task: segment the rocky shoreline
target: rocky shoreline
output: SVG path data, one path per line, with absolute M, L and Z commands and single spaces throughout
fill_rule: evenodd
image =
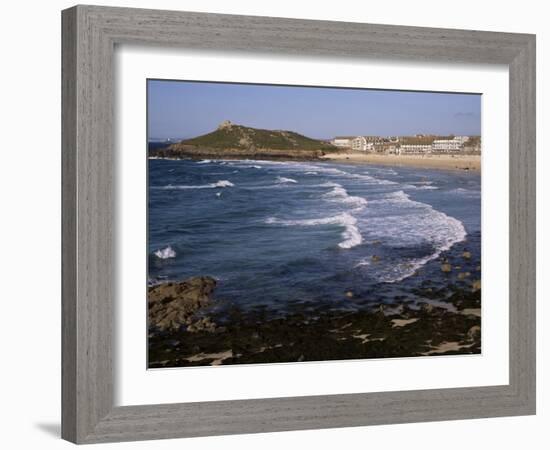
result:
M 200 147 L 182 144 L 178 144 L 169 147 L 158 149 L 150 153 L 150 157 L 162 158 L 185 159 L 202 159 L 206 158 L 219 159 L 256 159 L 295 160 L 303 161 L 306 160 L 320 160 L 327 155 L 326 151 L 318 149 L 313 150 L 295 149 L 280 149 L 260 148 L 256 149 L 244 148 L 224 148 L 224 149 L 204 147 Z
M 465 283 L 451 284 L 443 291 L 425 287 L 415 294 L 427 298 L 425 302 L 398 301 L 392 305 L 374 303 L 368 310 L 352 311 L 338 311 L 325 307 L 312 308 L 312 305 L 294 305 L 285 316 L 272 317 L 261 309 L 244 312 L 235 306 L 221 321 L 208 313 L 208 307 L 216 302 L 213 298 L 216 282 L 212 277 L 200 276 L 181 281 L 150 286 L 148 295 L 149 323 L 149 368 L 237 364 L 313 361 L 376 358 L 477 354 L 481 353 L 481 287 L 479 279 Z M 436 299 L 442 306 L 430 302 L 431 298 Z M 442 273 L 447 269 L 442 263 Z
M 222 149 L 197 147 L 180 144 L 177 148 L 167 147 L 154 150 L 149 154 L 149 158 L 156 159 L 182 159 L 201 160 L 205 159 L 244 160 L 304 161 L 325 162 L 364 165 L 377 165 L 399 167 L 415 167 L 428 169 L 461 170 L 477 172 L 481 171 L 481 157 L 477 155 L 431 155 L 427 156 L 413 155 L 404 156 L 398 155 L 364 154 L 366 153 L 338 150 L 331 151 L 321 150 L 314 150 L 242 149 L 234 148 Z

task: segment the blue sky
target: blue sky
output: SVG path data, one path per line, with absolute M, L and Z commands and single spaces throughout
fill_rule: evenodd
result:
M 430 134 L 481 135 L 481 96 L 477 94 L 456 94 L 358 89 L 347 89 L 217 83 L 153 80 L 148 80 L 148 138 L 187 138 L 211 132 L 224 120 L 256 128 L 292 130 L 313 138 L 329 138 L 339 135 L 395 135 Z

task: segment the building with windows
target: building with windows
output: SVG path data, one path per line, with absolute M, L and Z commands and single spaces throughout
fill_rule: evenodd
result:
M 355 137 L 353 136 L 338 136 L 334 138 L 333 138 L 331 142 L 331 144 L 337 147 L 344 148 L 351 148 L 352 146 L 352 142 Z
M 398 150 L 398 154 L 402 155 L 421 154 L 428 154 L 432 152 L 432 145 L 426 144 L 402 144 Z
M 353 150 L 358 151 L 366 151 L 366 143 L 367 145 L 366 139 L 362 136 L 357 136 L 352 140 L 352 144 L 351 146 Z
M 375 153 L 384 154 L 398 154 L 398 146 L 389 142 L 379 142 L 375 144 L 373 144 L 373 150 Z
M 454 138 L 452 139 L 444 139 L 434 140 L 432 144 L 432 151 L 435 153 L 456 153 L 461 151 L 463 147 L 463 142 L 459 139 Z
M 375 145 L 373 141 L 368 139 L 370 137 L 360 136 L 356 136 L 352 141 L 352 143 L 351 148 L 356 151 L 362 151 L 369 152 L 373 151 Z
M 460 142 L 463 145 L 470 139 L 469 136 L 455 136 L 453 139 Z
M 398 145 L 390 143 L 391 144 L 385 144 L 384 149 L 384 153 L 386 154 L 390 154 L 395 155 L 399 154 L 399 149 Z
M 368 143 L 374 143 L 372 144 L 378 143 L 384 141 L 384 138 L 383 138 L 379 136 L 362 136 L 366 141 Z

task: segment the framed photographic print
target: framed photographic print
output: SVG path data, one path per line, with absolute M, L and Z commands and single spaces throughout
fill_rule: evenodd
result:
M 80 443 L 215 435 L 528 414 L 535 413 L 535 38 L 531 35 L 85 6 L 63 10 L 63 438 Z

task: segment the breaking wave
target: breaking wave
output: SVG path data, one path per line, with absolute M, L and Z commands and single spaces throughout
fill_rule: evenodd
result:
M 299 183 L 294 179 L 285 177 L 277 176 L 277 181 L 280 183 Z
M 155 186 L 151 186 L 150 189 L 176 190 L 193 189 L 201 189 L 216 188 L 233 187 L 234 184 L 227 180 L 220 180 L 216 182 L 203 185 L 177 185 Z
M 422 184 L 418 185 L 414 184 L 406 184 L 402 186 L 404 189 L 411 190 L 436 190 L 440 189 L 438 187 L 427 184 Z
M 362 197 L 349 195 L 346 189 L 339 184 L 335 183 L 326 183 L 325 186 L 330 186 L 334 188 L 323 195 L 323 198 L 327 199 L 331 201 L 345 204 L 357 209 L 363 209 L 367 204 L 367 200 Z
M 369 220 L 369 238 L 380 239 L 393 247 L 408 248 L 427 244 L 432 248 L 432 252 L 426 256 L 393 265 L 382 271 L 378 278 L 382 281 L 392 283 L 400 281 L 414 274 L 420 267 L 437 258 L 445 251 L 449 250 L 453 245 L 464 240 L 467 234 L 462 222 L 435 209 L 428 204 L 412 200 L 404 191 L 400 190 L 386 195 L 382 199 L 370 200 L 369 205 L 377 210 L 377 215 Z M 370 264 L 367 258 L 356 264 L 360 266 Z
M 176 252 L 172 249 L 171 245 L 166 247 L 158 250 L 154 252 L 154 255 L 161 259 L 175 258 L 176 256 Z
M 395 185 L 399 184 L 399 183 L 389 180 L 374 177 L 369 175 L 363 174 L 357 174 L 353 173 L 351 174 L 347 174 L 349 178 L 359 179 L 369 184 L 390 185 Z
M 265 220 L 265 223 L 270 224 L 276 224 L 284 226 L 309 226 L 332 225 L 339 225 L 345 228 L 341 235 L 345 239 L 337 245 L 344 249 L 349 249 L 361 244 L 363 239 L 361 234 L 357 226 L 357 219 L 349 213 L 343 213 L 338 215 L 328 217 L 313 219 L 284 220 L 273 217 L 270 217 Z

